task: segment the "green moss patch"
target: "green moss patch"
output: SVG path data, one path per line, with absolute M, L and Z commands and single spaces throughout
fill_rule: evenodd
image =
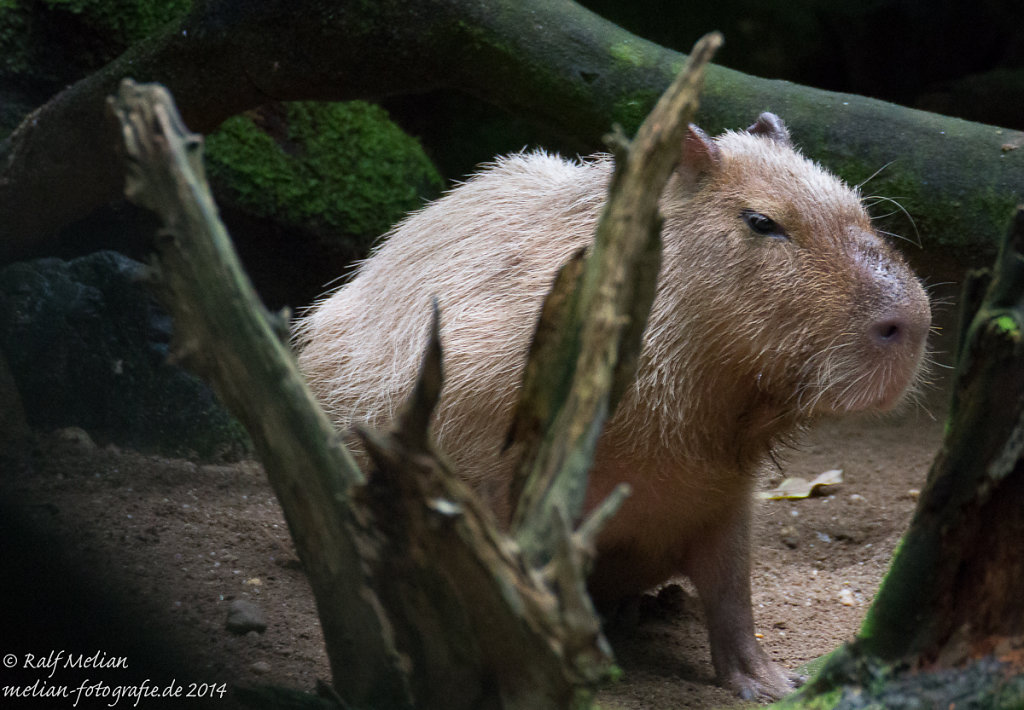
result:
M 996 318 L 994 324 L 995 326 L 1000 332 L 1017 341 L 1020 337 L 1020 330 L 1016 321 L 1012 316 L 1006 315 Z
M 441 192 L 442 180 L 417 141 L 392 123 L 384 110 L 372 104 L 358 101 L 332 104 L 299 101 L 230 118 L 216 132 L 207 137 L 206 164 L 211 177 L 238 206 L 259 217 L 272 218 L 286 224 L 355 235 L 377 236 L 406 213 Z
M 619 124 L 623 129 L 627 136 L 633 136 L 656 103 L 660 95 L 656 92 L 642 90 L 626 96 L 615 103 L 613 110 L 613 122 Z
M 643 62 L 643 56 L 637 47 L 628 42 L 617 42 L 610 47 L 610 53 L 619 61 L 635 67 L 642 66 Z

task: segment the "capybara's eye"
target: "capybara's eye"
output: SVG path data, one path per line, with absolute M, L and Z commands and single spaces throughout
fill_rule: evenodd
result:
M 772 237 L 778 239 L 788 239 L 788 236 L 783 228 L 770 218 L 760 213 L 750 210 L 742 210 L 741 217 L 750 228 L 758 234 Z

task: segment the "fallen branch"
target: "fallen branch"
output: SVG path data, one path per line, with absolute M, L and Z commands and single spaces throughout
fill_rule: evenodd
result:
M 595 147 L 613 121 L 632 132 L 682 65 L 685 56 L 636 37 L 571 2 L 446 0 L 338 4 L 296 0 L 204 0 L 179 25 L 145 41 L 103 69 L 63 91 L 30 115 L 0 148 L 0 263 L 49 251 L 52 232 L 120 194 L 121 172 L 111 153 L 118 136 L 103 119 L 103 102 L 124 75 L 163 83 L 173 92 L 188 124 L 198 131 L 210 131 L 229 116 L 273 100 L 381 98 L 443 87 L 458 89 L 545 124 Z M 890 166 L 871 182 L 871 193 L 898 199 L 913 216 L 929 243 L 989 247 L 998 243 L 1024 184 L 1024 134 L 903 108 L 885 102 L 753 77 L 711 66 L 699 122 L 712 134 L 764 109 L 781 114 L 807 153 L 857 184 L 886 165 Z

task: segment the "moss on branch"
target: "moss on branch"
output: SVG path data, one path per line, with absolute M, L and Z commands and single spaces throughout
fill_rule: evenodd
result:
M 62 225 L 119 194 L 119 176 L 108 152 L 115 139 L 101 117 L 103 100 L 124 76 L 162 82 L 174 91 L 186 121 L 197 130 L 209 132 L 228 117 L 272 100 L 324 100 L 375 99 L 444 87 L 460 90 L 542 123 L 596 148 L 611 122 L 633 130 L 681 65 L 684 56 L 632 35 L 574 3 L 539 0 L 426 0 L 416 3 L 388 0 L 340 5 L 313 0 L 205 0 L 177 25 L 140 43 L 112 63 L 53 98 L 0 145 L 0 261 L 46 250 L 45 237 Z M 710 67 L 698 122 L 711 132 L 747 124 L 764 109 L 780 113 L 805 151 L 857 184 L 885 167 L 866 189 L 899 200 L 917 221 L 928 247 L 944 245 L 994 249 L 1024 184 L 1024 134 L 909 109 L 880 101 L 753 77 L 720 67 Z M 911 233 L 910 225 L 896 222 L 893 231 Z

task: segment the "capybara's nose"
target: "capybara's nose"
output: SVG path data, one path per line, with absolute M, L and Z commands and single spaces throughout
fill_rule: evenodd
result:
M 890 311 L 879 316 L 868 326 L 868 336 L 872 344 L 881 348 L 891 348 L 905 346 L 915 350 L 923 345 L 930 325 L 930 313 L 926 305 L 922 308 L 917 302 L 898 305 Z

